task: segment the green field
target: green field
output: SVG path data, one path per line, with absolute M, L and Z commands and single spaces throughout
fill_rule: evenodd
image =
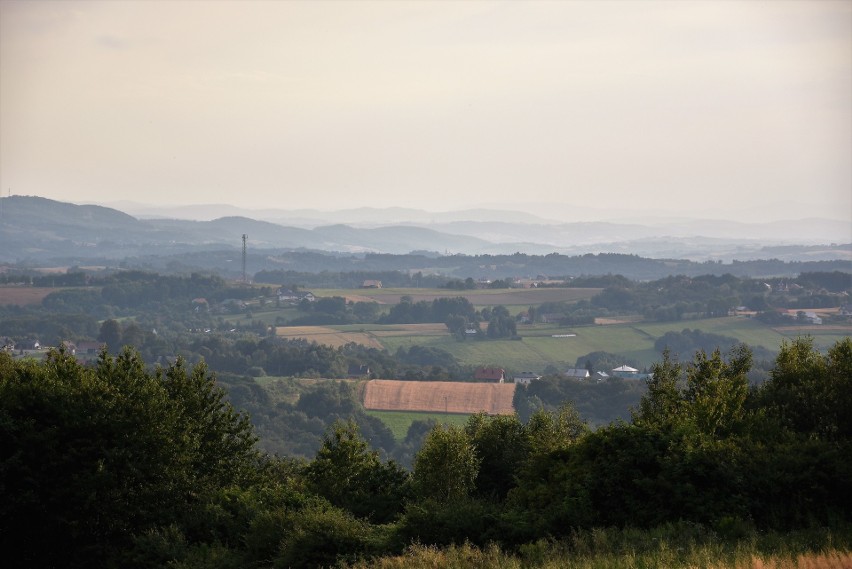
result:
M 400 347 L 407 348 L 417 345 L 439 348 L 451 353 L 464 366 L 496 365 L 515 371 L 541 371 L 549 365 L 563 368 L 575 366 L 578 359 L 591 352 L 600 351 L 615 353 L 646 367 L 659 360 L 662 355 L 654 349 L 654 342 L 666 333 L 688 328 L 735 338 L 750 345 L 777 351 L 784 340 L 790 340 L 800 335 L 812 335 L 816 346 L 823 350 L 852 333 L 852 326 L 771 327 L 753 319 L 737 317 L 726 317 L 668 322 L 634 322 L 566 328 L 548 324 L 518 325 L 518 334 L 523 340 L 456 341 L 439 325 L 428 331 L 424 328 L 417 330 L 408 329 L 403 325 L 358 324 L 327 327 L 344 332 L 363 332 L 393 354 Z M 504 305 L 514 314 L 549 301 L 571 302 L 592 297 L 600 289 L 560 288 L 514 289 L 479 289 L 473 290 L 380 288 L 376 289 L 314 289 L 314 294 L 320 297 L 343 296 L 355 301 L 377 301 L 385 311 L 403 296 L 410 296 L 413 301 L 429 301 L 434 298 L 463 296 L 480 309 L 487 306 Z M 289 320 L 303 315 L 293 307 L 276 309 L 273 302 L 252 308 L 252 314 L 225 316 L 227 320 L 238 327 L 248 326 L 252 320 L 274 325 L 278 318 Z M 322 342 L 322 337 L 310 338 Z
M 379 419 L 391 429 L 396 440 L 400 441 L 404 440 L 410 426 L 413 422 L 418 420 L 425 421 L 431 419 L 441 424 L 449 424 L 463 426 L 471 415 L 461 414 L 454 414 L 396 411 L 383 411 L 367 410 L 366 413 Z
M 426 336 L 402 335 L 378 338 L 391 354 L 400 347 L 419 345 L 439 348 L 450 352 L 464 365 L 497 365 L 517 371 L 525 370 L 540 371 L 549 364 L 559 367 L 573 367 L 580 357 L 594 351 L 605 351 L 622 355 L 646 367 L 660 359 L 661 354 L 654 349 L 655 341 L 669 331 L 681 331 L 687 328 L 733 337 L 752 346 L 760 346 L 776 352 L 784 340 L 790 340 L 800 335 L 812 335 L 817 346 L 823 350 L 852 333 L 852 328 L 847 330 L 827 329 L 774 329 L 755 320 L 732 317 L 660 323 L 651 322 L 565 328 L 549 325 L 518 325 L 518 333 L 523 340 L 457 341 L 447 334 Z M 577 334 L 572 337 L 553 338 L 552 335 Z M 373 327 L 365 326 L 368 331 Z

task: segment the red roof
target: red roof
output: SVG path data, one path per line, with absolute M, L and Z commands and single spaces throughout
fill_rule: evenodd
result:
M 478 380 L 503 380 L 505 376 L 505 370 L 502 368 L 480 368 L 476 370 L 474 377 Z

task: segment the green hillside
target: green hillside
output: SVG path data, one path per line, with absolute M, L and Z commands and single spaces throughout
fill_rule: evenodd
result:
M 755 320 L 732 317 L 661 323 L 637 323 L 565 328 L 545 325 L 519 326 L 518 333 L 523 340 L 458 341 L 449 336 L 421 336 L 413 335 L 384 337 L 379 340 L 391 354 L 401 347 L 407 348 L 413 345 L 419 345 L 443 349 L 451 353 L 464 365 L 494 364 L 517 370 L 541 371 L 545 366 L 569 367 L 574 365 L 579 357 L 594 351 L 604 351 L 622 355 L 644 366 L 649 366 L 661 358 L 654 346 L 655 341 L 667 332 L 679 332 L 687 328 L 704 332 L 733 337 L 752 346 L 758 346 L 777 352 L 783 340 L 790 340 L 800 335 L 813 335 L 816 346 L 822 349 L 849 335 L 849 331 L 841 329 L 814 329 L 794 328 L 777 330 Z M 577 334 L 570 337 L 554 337 L 568 334 Z

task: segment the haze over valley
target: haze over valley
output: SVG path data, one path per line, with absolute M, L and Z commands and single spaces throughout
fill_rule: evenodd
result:
M 459 569 L 589 567 L 852 567 L 852 47 L 851 0 L 467 0 L 0 0 L 0 489 L 0 545 L 7 567 L 72 569 L 453 567 Z
M 13 196 L 0 199 L 0 234 L 5 245 L 0 253 L 0 262 L 14 262 L 56 260 L 116 259 L 203 250 L 240 250 L 244 233 L 251 252 L 301 250 L 352 254 L 375 253 L 405 254 L 415 251 L 432 255 L 507 255 L 519 252 L 533 255 L 607 253 L 633 254 L 648 258 L 730 262 L 772 258 L 787 261 L 852 260 L 852 228 L 846 221 L 826 219 L 795 219 L 762 224 L 703 219 L 667 219 L 575 222 L 567 223 L 506 210 L 487 209 L 441 212 L 395 208 L 366 208 L 332 211 L 306 210 L 254 210 L 201 204 L 192 208 L 157 208 L 126 204 L 127 213 L 103 206 L 71 204 L 35 197 Z

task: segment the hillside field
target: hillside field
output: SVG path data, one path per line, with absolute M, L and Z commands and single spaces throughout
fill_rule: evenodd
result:
M 512 383 L 490 383 L 415 381 L 404 381 L 375 379 L 366 382 L 363 398 L 363 406 L 369 410 L 394 411 L 417 411 L 433 413 L 449 413 L 472 414 L 483 412 L 491 415 L 515 413 L 512 403 L 516 385 Z
M 61 288 L 47 287 L 33 287 L 13 286 L 0 286 L 0 305 L 14 305 L 18 306 L 37 305 L 41 303 L 44 298 L 53 292 L 61 290 Z
M 852 334 L 852 326 L 810 327 L 789 326 L 774 328 L 752 319 L 732 317 L 670 322 L 640 322 L 605 325 L 579 326 L 570 328 L 542 324 L 517 326 L 521 340 L 458 341 L 451 337 L 443 324 L 375 325 L 360 325 L 317 327 L 299 327 L 298 331 L 278 327 L 279 336 L 304 337 L 317 342 L 338 345 L 342 340 L 356 341 L 372 347 L 380 346 L 392 353 L 401 347 L 407 348 L 416 345 L 440 348 L 453 354 L 462 365 L 498 365 L 516 371 L 530 370 L 539 372 L 549 365 L 560 367 L 573 367 L 578 358 L 594 351 L 605 351 L 622 355 L 646 367 L 659 360 L 662 355 L 654 349 L 655 341 L 669 331 L 679 332 L 686 328 L 733 337 L 752 346 L 760 346 L 776 352 L 783 341 L 793 339 L 800 335 L 812 335 L 817 348 L 826 349 L 837 341 Z
M 381 420 L 392 432 L 396 441 L 403 441 L 408 433 L 408 429 L 414 421 L 424 421 L 433 420 L 437 423 L 447 425 L 464 426 L 470 416 L 466 414 L 442 413 L 392 411 L 366 410 L 366 413 Z

